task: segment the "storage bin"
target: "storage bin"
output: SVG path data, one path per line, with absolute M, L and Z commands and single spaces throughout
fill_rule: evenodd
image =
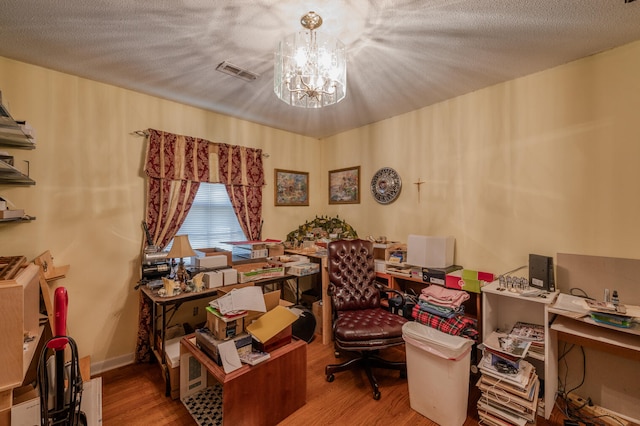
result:
M 440 331 L 416 322 L 406 322 L 403 327 L 403 337 L 406 349 L 407 374 L 410 404 L 412 409 L 442 426 L 460 426 L 465 422 L 467 415 L 470 369 L 470 354 L 473 341 L 460 337 L 446 334 Z

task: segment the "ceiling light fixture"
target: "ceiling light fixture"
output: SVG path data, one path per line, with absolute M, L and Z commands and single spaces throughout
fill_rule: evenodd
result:
M 312 10 L 301 18 L 300 23 L 306 30 L 290 35 L 281 41 L 275 54 L 274 90 L 278 98 L 290 105 L 305 108 L 319 108 L 331 105 L 341 101 L 346 96 L 346 57 L 344 44 L 339 40 L 321 34 L 317 34 L 315 30 L 322 25 L 322 18 Z

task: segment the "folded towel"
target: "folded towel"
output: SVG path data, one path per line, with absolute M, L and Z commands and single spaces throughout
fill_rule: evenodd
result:
M 465 291 L 449 289 L 435 285 L 431 285 L 422 289 L 419 299 L 435 304 L 446 307 L 457 308 L 464 302 L 470 299 L 469 294 Z
M 464 312 L 464 306 L 460 306 L 456 308 L 442 306 L 431 303 L 423 300 L 419 300 L 418 303 L 421 310 L 437 315 L 444 318 L 451 318 L 457 315 L 462 315 Z

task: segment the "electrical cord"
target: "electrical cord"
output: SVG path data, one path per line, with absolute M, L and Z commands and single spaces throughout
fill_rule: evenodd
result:
M 564 383 L 559 375 L 558 379 L 560 387 L 558 394 L 563 402 L 565 407 L 561 407 L 556 400 L 556 405 L 561 412 L 569 419 L 587 424 L 606 425 L 601 419 L 607 417 L 613 419 L 622 426 L 624 425 L 621 421 L 614 416 L 606 414 L 595 416 L 587 415 L 582 411 L 584 407 L 593 405 L 591 398 L 585 399 L 584 403 L 576 407 L 571 406 L 568 395 L 579 388 L 584 384 L 586 376 L 586 355 L 583 347 L 580 347 L 583 362 L 582 377 L 578 385 L 567 391 L 566 387 L 568 372 L 568 364 L 566 357 L 576 346 L 572 344 L 567 348 L 568 344 L 566 342 L 563 348 L 563 352 L 559 355 L 558 360 L 564 363 L 565 368 Z
M 574 287 L 569 289 L 569 294 L 578 297 L 580 297 L 593 300 L 583 289 Z M 580 294 L 576 294 L 576 292 L 582 293 Z

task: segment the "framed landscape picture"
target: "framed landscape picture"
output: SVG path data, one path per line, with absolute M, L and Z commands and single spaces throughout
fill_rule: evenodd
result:
M 329 204 L 356 204 L 360 203 L 360 166 L 353 167 L 329 171 Z
M 275 179 L 274 192 L 275 206 L 309 206 L 309 173 L 304 172 L 276 169 L 274 175 Z

